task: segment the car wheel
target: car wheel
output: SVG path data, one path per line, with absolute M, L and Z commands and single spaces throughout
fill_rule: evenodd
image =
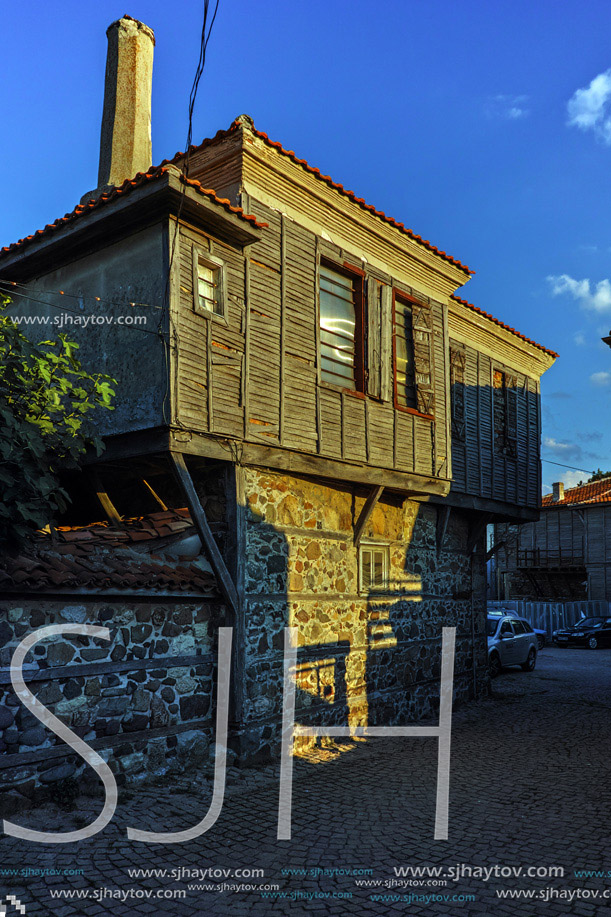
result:
M 536 663 L 536 658 L 537 654 L 534 648 L 535 647 L 531 647 L 525 662 L 521 664 L 521 668 L 525 671 L 533 671 L 535 667 Z
M 588 638 L 587 644 L 589 648 L 593 650 L 597 649 L 599 645 L 598 640 L 596 636 L 593 635 Z
M 489 659 L 489 673 L 491 678 L 495 678 L 501 673 L 502 667 L 500 658 L 497 653 L 492 653 Z
M 545 639 L 543 636 L 537 635 L 537 638 L 538 646 L 540 650 L 544 648 L 545 644 Z

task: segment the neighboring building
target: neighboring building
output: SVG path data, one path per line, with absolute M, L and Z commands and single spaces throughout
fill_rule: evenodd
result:
M 485 532 L 491 522 L 536 520 L 540 506 L 540 377 L 557 355 L 455 295 L 472 274 L 468 268 L 275 143 L 243 116 L 188 153 L 188 180 L 182 174 L 183 154 L 158 167 L 130 158 L 124 168 L 113 151 L 109 170 L 119 187 L 109 188 L 102 168 L 99 191 L 71 214 L 0 253 L 0 279 L 14 283 L 16 312 L 65 317 L 63 330 L 79 340 L 81 358 L 89 369 L 108 372 L 118 380 L 116 410 L 98 418 L 107 450 L 86 475 L 70 518 L 75 525 L 96 519 L 96 493 L 112 524 L 151 509 L 144 499 L 188 507 L 225 603 L 225 621 L 234 627 L 231 744 L 242 760 L 263 759 L 277 753 L 282 694 L 283 628 L 299 628 L 298 717 L 302 722 L 393 724 L 433 712 L 439 691 L 441 628 L 457 626 L 455 694 L 460 701 L 487 688 L 485 617 Z M 110 100 L 122 96 L 121 43 L 151 41 L 144 27 L 124 19 L 108 31 L 119 47 L 117 68 L 107 70 Z M 113 132 L 145 130 L 142 114 L 127 129 L 116 114 Z M 165 666 L 156 649 L 146 658 L 151 669 Z M 222 510 L 210 518 L 210 500 Z M 85 328 L 87 314 L 101 319 Z
M 572 600 L 611 600 L 611 477 L 565 490 L 562 482 L 553 484 L 553 493 L 543 497 L 540 520 L 522 525 L 495 525 L 494 542 L 502 545 L 496 554 L 494 579 L 496 586 L 496 597 L 500 599 L 521 598 L 543 601 Z

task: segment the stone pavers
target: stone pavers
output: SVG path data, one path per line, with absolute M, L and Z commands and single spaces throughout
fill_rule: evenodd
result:
M 519 889 L 567 891 L 611 889 L 610 880 L 574 878 L 573 869 L 609 869 L 609 816 L 605 805 L 611 716 L 610 651 L 545 649 L 534 673 L 506 672 L 494 683 L 494 697 L 462 708 L 454 713 L 449 841 L 433 841 L 437 742 L 433 739 L 380 739 L 358 742 L 343 752 L 324 750 L 317 759 L 296 762 L 291 842 L 276 841 L 278 786 L 276 765 L 258 772 L 229 772 L 229 786 L 219 820 L 207 834 L 186 844 L 166 845 L 129 842 L 125 827 L 167 831 L 190 827 L 206 813 L 211 785 L 203 776 L 190 774 L 178 782 L 133 789 L 123 793 L 113 823 L 94 838 L 75 845 L 35 845 L 3 836 L 0 840 L 0 868 L 83 869 L 81 876 L 0 877 L 3 895 L 14 894 L 27 906 L 26 915 L 70 915 L 134 917 L 141 915 L 333 915 L 491 915 L 580 915 L 594 917 L 608 913 L 611 899 L 502 900 L 496 890 Z M 399 881 L 394 867 L 457 866 L 477 867 L 564 867 L 565 877 L 478 878 L 467 875 L 444 886 L 385 887 L 384 882 Z M 86 798 L 69 814 L 50 806 L 14 818 L 38 830 L 67 830 L 86 824 L 99 812 L 100 801 Z M 233 870 L 263 869 L 265 876 L 174 880 L 170 870 L 211 868 Z M 79 890 L 98 895 L 101 889 L 138 893 L 138 898 L 54 899 L 50 892 Z M 237 892 L 213 890 L 224 881 L 231 885 L 277 886 L 293 898 L 263 898 L 261 889 Z M 359 876 L 314 874 L 316 870 L 365 869 L 373 872 Z M 167 876 L 132 877 L 129 869 L 167 869 Z M 143 898 L 144 891 L 168 893 L 186 889 L 185 898 Z M 380 888 L 357 886 L 355 882 L 382 880 Z M 441 900 L 452 895 L 476 896 L 470 901 Z M 307 875 L 282 875 L 288 869 L 309 871 Z M 437 895 L 440 900 L 419 901 L 422 895 Z M 387 895 L 386 901 L 371 900 L 375 894 Z M 437 881 L 408 877 L 404 881 Z

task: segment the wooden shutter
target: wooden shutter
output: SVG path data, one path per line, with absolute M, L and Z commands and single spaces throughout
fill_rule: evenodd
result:
M 378 400 L 381 396 L 381 309 L 380 286 L 376 280 L 369 278 L 367 283 L 367 393 Z
M 419 303 L 414 303 L 412 310 L 413 341 L 415 378 L 417 393 L 417 406 L 419 411 L 426 414 L 434 414 L 434 390 L 432 344 L 433 327 L 432 322 L 432 312 L 429 306 Z
M 459 441 L 464 441 L 466 436 L 465 421 L 465 379 L 466 353 L 464 349 L 456 346 L 450 346 L 450 369 L 451 403 L 452 435 Z
M 380 352 L 381 368 L 380 377 L 380 396 L 383 401 L 391 401 L 393 394 L 393 369 L 392 346 L 393 321 L 392 308 L 392 288 L 387 285 L 381 285 L 380 296 L 381 341 Z
M 517 398 L 518 394 L 517 378 L 512 375 L 506 374 L 505 378 L 506 410 L 506 455 L 512 458 L 517 458 L 518 424 Z

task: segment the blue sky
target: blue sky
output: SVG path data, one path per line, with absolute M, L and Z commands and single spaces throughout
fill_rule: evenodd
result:
M 611 350 L 599 341 L 611 325 L 611 6 L 599 0 L 578 5 L 549 0 L 435 0 L 380 0 L 310 0 L 305 4 L 266 0 L 221 0 L 194 119 L 194 141 L 204 138 L 246 111 L 273 138 L 477 271 L 461 295 L 562 355 L 543 380 L 544 458 L 586 469 L 611 469 L 611 430 L 604 421 L 611 397 Z M 153 158 L 157 162 L 184 146 L 187 127 L 187 101 L 199 50 L 201 2 L 184 0 L 172 5 L 153 0 L 42 3 L 25 0 L 3 5 L 3 45 L 0 84 L 4 155 L 0 181 L 0 244 L 9 243 L 69 211 L 96 182 L 107 25 L 126 12 L 153 27 L 157 40 L 153 84 Z M 570 485 L 585 475 L 543 463 L 545 484 L 563 478 Z

